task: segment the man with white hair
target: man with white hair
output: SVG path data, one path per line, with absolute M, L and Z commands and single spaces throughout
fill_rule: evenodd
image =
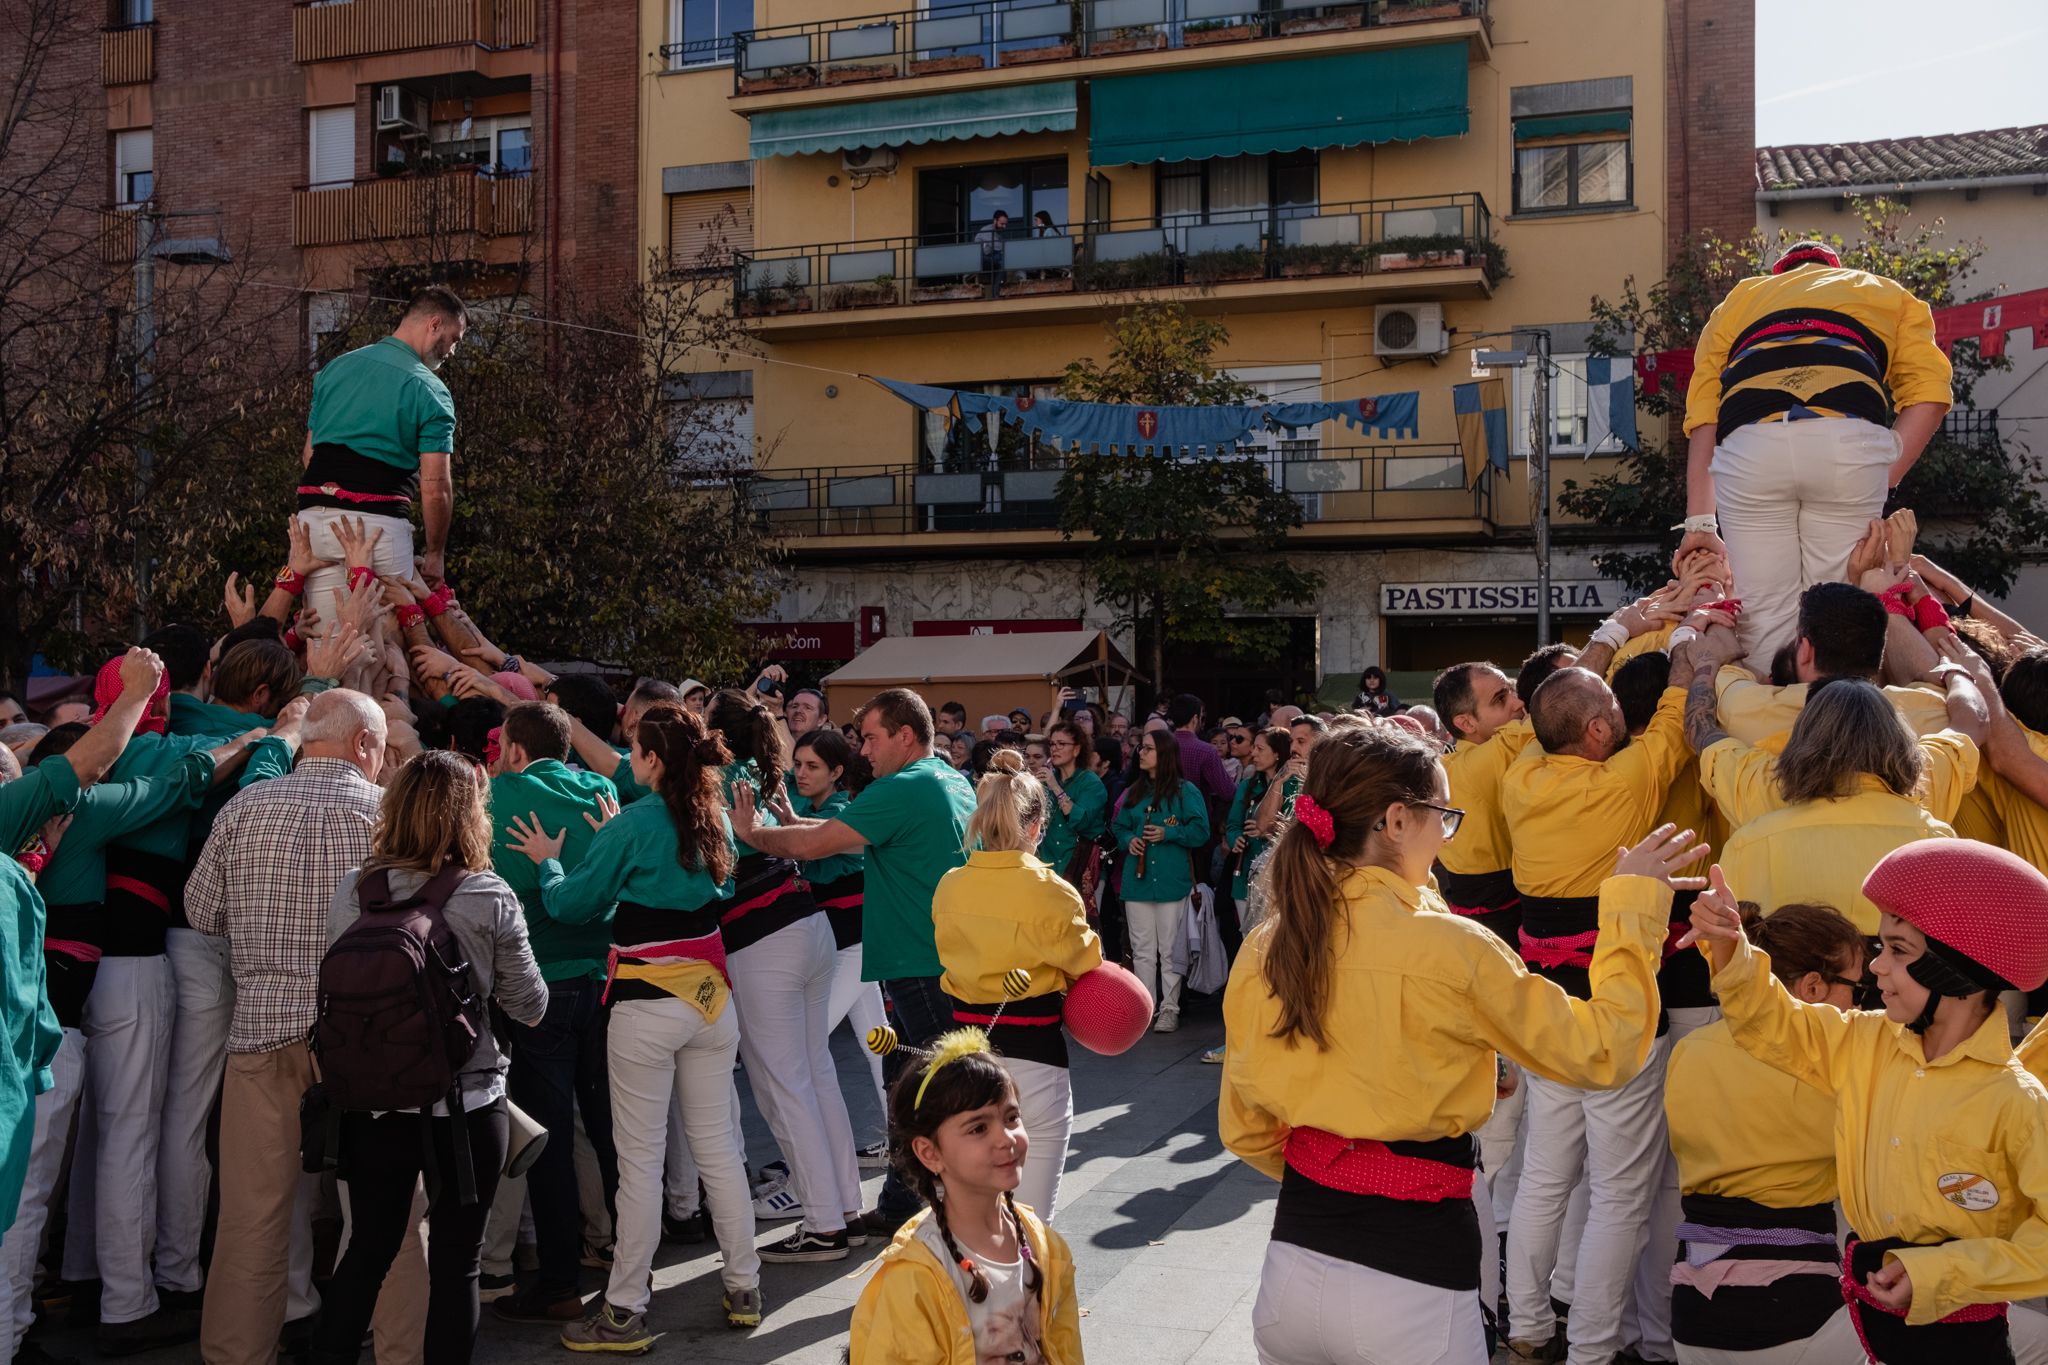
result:
M 980 732 L 982 740 L 992 741 L 1012 728 L 1010 718 L 1003 713 L 993 713 L 982 717 Z
M 200 1331 L 204 1358 L 210 1362 L 268 1362 L 274 1359 L 285 1312 L 288 1255 L 299 1174 L 299 1101 L 315 1078 L 307 1037 L 316 1013 L 318 968 L 328 944 L 327 911 L 338 882 L 367 855 L 381 794 L 375 782 L 383 763 L 388 727 L 383 709 L 361 692 L 335 688 L 314 698 L 301 725 L 301 759 L 291 774 L 249 786 L 224 806 L 186 886 L 187 915 L 194 930 L 227 937 L 236 993 L 222 1101 L 219 1222 Z

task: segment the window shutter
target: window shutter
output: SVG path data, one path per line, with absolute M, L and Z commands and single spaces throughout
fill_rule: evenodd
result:
M 750 191 L 744 188 L 669 195 L 669 262 L 672 270 L 683 271 L 728 264 L 731 250 L 752 250 L 753 236 Z M 715 245 L 721 249 L 715 259 L 707 259 L 706 251 Z M 726 218 L 728 207 L 733 216 Z
M 355 174 L 355 133 L 356 111 L 353 105 L 308 111 L 309 183 L 314 188 L 345 186 L 353 181 Z

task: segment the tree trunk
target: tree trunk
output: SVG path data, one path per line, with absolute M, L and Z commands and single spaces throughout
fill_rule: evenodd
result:
M 1152 628 L 1152 675 L 1155 692 L 1155 701 L 1166 694 L 1166 682 L 1164 660 L 1164 634 L 1166 626 L 1166 613 L 1163 595 L 1155 594 L 1150 609 Z

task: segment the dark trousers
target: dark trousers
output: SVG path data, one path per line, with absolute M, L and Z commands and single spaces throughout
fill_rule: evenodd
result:
M 417 1181 L 422 1177 L 425 1144 L 430 1140 L 436 1177 L 429 1206 L 429 1303 L 423 1358 L 437 1365 L 469 1365 L 479 1323 L 478 1280 L 484 1229 L 506 1153 L 509 1123 L 502 1100 L 455 1119 L 438 1117 L 427 1120 L 431 1138 L 423 1138 L 420 1114 L 347 1112 L 342 1119 L 340 1178 L 348 1184 L 351 1231 L 348 1249 L 325 1290 L 315 1337 L 314 1359 L 322 1365 L 354 1365 L 375 1307 L 378 1291 L 404 1240 Z M 462 1203 L 452 1136 L 454 1122 L 466 1122 L 474 1172 L 475 1200 Z
M 578 1108 L 598 1163 L 606 1207 L 615 1213 L 618 1177 L 606 1059 L 608 1012 L 601 1001 L 604 983 L 598 979 L 552 982 L 544 1020 L 531 1027 L 508 1022 L 505 1031 L 510 1054 L 508 1086 L 511 1099 L 551 1136 L 527 1176 L 539 1258 L 539 1288 L 567 1295 L 577 1290 L 582 1246 L 582 1223 L 574 1157 L 574 1120 Z
M 890 979 L 881 983 L 894 1015 L 893 1023 L 901 1046 L 883 1058 L 885 1083 L 892 1091 L 899 1075 L 912 1064 L 905 1048 L 927 1048 L 939 1035 L 953 1028 L 952 1007 L 941 989 L 939 977 Z M 877 1206 L 885 1214 L 906 1216 L 921 1207 L 922 1199 L 891 1169 L 888 1173 Z

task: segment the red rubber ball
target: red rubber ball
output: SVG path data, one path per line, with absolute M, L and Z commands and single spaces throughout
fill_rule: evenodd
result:
M 1066 994 L 1063 1023 L 1074 1040 L 1099 1055 L 1114 1056 L 1129 1050 L 1148 1031 L 1153 1015 L 1153 997 L 1137 977 L 1117 963 L 1107 961 L 1078 978 Z

